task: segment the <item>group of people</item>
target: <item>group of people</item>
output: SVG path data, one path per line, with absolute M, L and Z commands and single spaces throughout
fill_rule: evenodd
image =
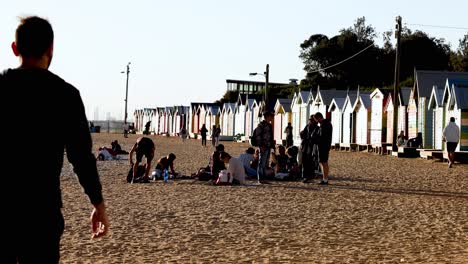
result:
M 174 162 L 176 158 L 175 154 L 171 153 L 166 156 L 161 157 L 157 162 L 154 171 L 150 178 L 150 172 L 152 164 L 153 159 L 155 154 L 155 145 L 152 139 L 145 137 L 139 137 L 136 141 L 131 150 L 129 154 L 129 160 L 132 167 L 133 178 L 132 183 L 136 178 L 140 179 L 140 182 L 149 182 L 151 178 L 154 180 L 162 178 L 165 170 L 167 170 L 175 178 L 178 174 L 174 169 Z M 146 159 L 144 165 L 145 168 L 143 176 L 138 175 L 138 168 L 143 160 L 143 156 Z M 135 153 L 135 162 L 133 157 Z
M 92 141 L 83 103 L 79 92 L 76 88 L 48 70 L 53 58 L 54 44 L 54 34 L 51 24 L 45 19 L 35 16 L 22 17 L 15 33 L 15 39 L 11 45 L 13 54 L 19 58 L 20 67 L 0 72 L 0 85 L 9 101 L 21 101 L 27 108 L 18 108 L 18 115 L 5 115 L 5 123 L 16 123 L 15 117 L 29 115 L 29 109 L 34 109 L 36 116 L 53 116 L 57 126 L 66 128 L 67 133 L 58 136 L 45 130 L 37 130 L 36 135 L 41 139 L 36 147 L 42 150 L 41 154 L 30 160 L 28 166 L 35 169 L 38 177 L 30 177 L 24 172 L 4 178 L 4 185 L 9 187 L 9 199 L 3 199 L 2 208 L 7 215 L 4 219 L 5 228 L 2 237 L 3 252 L 1 256 L 2 263 L 58 263 L 60 258 L 60 242 L 64 228 L 60 179 L 64 150 L 78 177 L 84 192 L 88 197 L 92 208 L 90 217 L 92 237 L 96 238 L 106 235 L 109 229 L 109 222 L 95 158 L 92 152 Z M 309 123 L 301 134 L 303 141 L 301 145 L 303 172 L 305 178 L 313 176 L 314 172 L 317 159 L 323 175 L 320 184 L 328 184 L 328 155 L 331 144 L 332 126 L 319 112 L 310 117 Z M 266 112 L 264 121 L 259 124 L 258 152 L 246 151 L 250 155 L 255 155 L 248 165 L 256 162 L 258 182 L 266 178 L 271 149 L 275 148 L 271 123 L 274 114 Z M 223 146 L 215 140 L 216 150 L 212 157 L 212 174 L 216 175 L 228 165 L 228 173 L 242 183 L 246 172 L 244 159 L 235 158 L 225 152 Z M 154 142 L 150 138 L 140 137 L 130 152 L 130 160 L 135 172 L 144 155 L 146 159 L 144 176 L 148 178 L 155 152 Z M 24 168 L 24 161 L 18 157 L 24 157 L 24 150 L 30 148 L 29 141 L 21 140 L 12 140 L 5 143 L 11 155 L 6 155 L 3 162 L 12 168 Z M 449 156 L 449 167 L 454 163 L 454 152 L 460 138 L 460 130 L 452 116 L 449 125 L 443 130 Z M 176 157 L 173 153 L 159 160 L 156 169 L 160 171 L 169 169 L 174 173 L 173 163 Z M 283 147 L 278 147 L 279 155 L 276 159 L 278 171 L 283 171 L 284 161 Z M 42 119 L 31 119 L 31 127 L 41 127 Z M 20 138 L 27 137 L 27 131 L 18 131 Z M 145 133 L 149 134 L 150 123 L 145 124 Z M 292 135 L 287 144 L 292 146 Z M 292 133 L 292 129 L 288 128 L 288 135 Z M 132 160 L 135 152 L 136 162 Z M 3 108 L 10 107 L 4 103 Z

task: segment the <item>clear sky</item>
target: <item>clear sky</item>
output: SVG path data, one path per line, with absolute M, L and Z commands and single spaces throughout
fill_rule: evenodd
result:
M 131 61 L 128 113 L 131 118 L 135 108 L 178 105 L 187 105 L 191 102 L 212 102 L 220 98 L 226 90 L 225 79 L 239 79 L 265 81 L 263 76 L 248 77 L 249 72 L 264 72 L 266 63 L 270 63 L 270 82 L 287 82 L 291 78 L 302 79 L 305 75 L 302 62 L 298 57 L 300 50 L 299 45 L 312 34 L 322 33 L 330 37 L 338 34 L 340 29 L 352 26 L 357 17 L 366 16 L 366 22 L 376 28 L 381 44 L 381 33 L 394 28 L 396 15 L 402 16 L 403 23 L 447 26 L 468 28 L 468 0 L 424 1 L 397 0 L 391 1 L 359 0 L 323 1 L 301 0 L 237 0 L 233 1 L 211 0 L 175 0 L 169 1 L 151 0 L 84 0 L 76 1 L 42 0 L 3 1 L 0 10 L 0 69 L 15 67 L 19 65 L 10 48 L 18 22 L 17 16 L 36 15 L 48 18 L 55 30 L 55 42 L 54 57 L 50 70 L 77 87 L 81 93 L 90 119 L 94 119 L 97 108 L 102 120 L 109 113 L 118 119 L 123 119 L 126 75 L 121 73 Z M 458 41 L 468 30 L 460 30 L 407 25 L 411 30 L 421 29 L 433 37 L 442 38 L 451 43 L 453 49 L 458 48 Z

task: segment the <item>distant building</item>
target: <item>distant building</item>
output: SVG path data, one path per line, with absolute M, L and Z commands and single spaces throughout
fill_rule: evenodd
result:
M 236 91 L 240 93 L 238 94 L 254 94 L 258 92 L 258 91 L 262 91 L 265 87 L 265 82 L 254 81 L 238 80 L 227 79 L 226 81 L 227 85 L 227 91 Z M 284 83 L 270 83 L 269 81 L 268 86 L 270 88 L 277 87 L 287 85 L 289 84 Z

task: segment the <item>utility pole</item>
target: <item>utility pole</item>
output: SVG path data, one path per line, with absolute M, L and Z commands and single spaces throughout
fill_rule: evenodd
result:
M 126 79 L 126 87 L 125 104 L 125 111 L 124 120 L 124 124 L 127 124 L 128 112 L 127 113 L 128 96 L 128 87 L 129 77 L 130 69 L 129 65 L 131 64 L 130 61 L 127 65 L 126 71 L 127 78 Z M 121 73 L 125 73 L 125 72 L 121 72 Z
M 269 64 L 266 65 L 266 70 L 264 74 L 265 76 L 265 110 L 268 111 L 269 111 L 268 106 L 268 91 L 269 75 Z
M 396 17 L 395 36 L 397 41 L 396 44 L 395 72 L 394 77 L 393 105 L 394 106 L 393 113 L 393 124 L 392 147 L 392 151 L 398 151 L 397 141 L 398 127 L 398 119 L 399 105 L 401 101 L 401 96 L 399 84 L 400 80 L 400 58 L 401 48 L 400 41 L 402 26 L 401 28 L 402 22 L 402 18 L 399 16 Z

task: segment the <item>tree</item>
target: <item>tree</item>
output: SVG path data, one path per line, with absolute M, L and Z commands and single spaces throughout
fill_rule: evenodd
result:
M 401 54 L 400 75 L 402 80 L 412 76 L 414 72 L 414 69 L 423 70 L 450 70 L 450 46 L 443 41 L 445 40 L 430 37 L 425 33 L 421 31 L 416 31 L 413 33 L 409 30 L 408 33 L 403 31 L 401 38 Z
M 451 65 L 455 71 L 468 71 L 468 34 L 465 34 L 463 38 L 459 40 L 459 46 L 457 52 L 452 52 L 450 55 L 450 59 Z

